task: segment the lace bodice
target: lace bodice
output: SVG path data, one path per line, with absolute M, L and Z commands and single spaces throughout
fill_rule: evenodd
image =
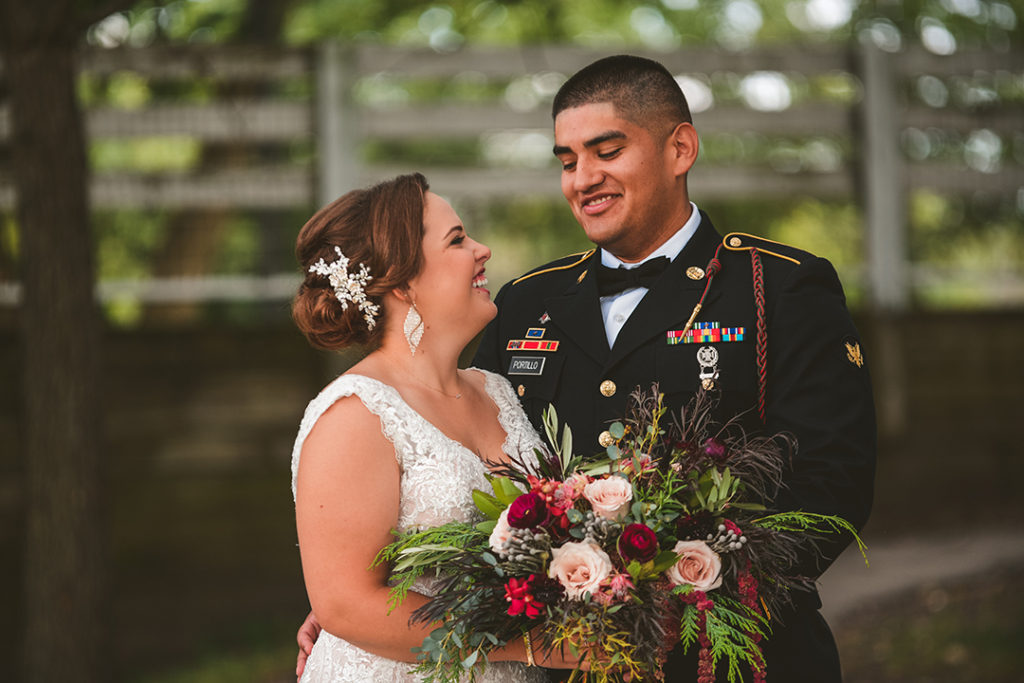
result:
M 451 521 L 478 522 L 480 515 L 472 501 L 472 489 L 489 490 L 485 465 L 476 454 L 447 436 L 410 407 L 393 387 L 367 376 L 344 374 L 333 381 L 307 406 L 292 452 L 292 490 L 294 495 L 302 445 L 320 416 L 339 399 L 355 394 L 368 410 L 379 418 L 382 432 L 393 445 L 400 468 L 400 510 L 397 525 L 399 531 L 438 525 Z M 315 645 L 302 678 L 303 683 L 375 683 L 379 681 L 415 682 L 417 678 L 408 674 L 409 664 L 373 655 L 324 631 Z M 498 419 L 506 434 L 502 450 L 509 456 L 532 458 L 533 449 L 542 444 L 522 410 L 511 386 L 503 377 L 478 369 L 484 375 L 486 391 L 498 408 Z M 478 680 L 482 683 L 520 683 L 547 680 L 541 670 L 511 663 L 493 663 Z M 413 589 L 429 595 L 428 585 L 420 584 Z

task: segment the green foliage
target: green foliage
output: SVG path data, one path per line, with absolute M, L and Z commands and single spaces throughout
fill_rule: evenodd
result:
M 753 523 L 762 528 L 779 532 L 805 534 L 821 536 L 831 534 L 850 534 L 855 541 L 867 565 L 868 561 L 866 551 L 867 547 L 859 536 L 855 527 L 846 520 L 838 516 L 798 511 L 776 513 L 755 519 Z
M 197 166 L 202 152 L 202 145 L 199 140 L 185 135 L 179 136 L 105 139 L 91 140 L 89 147 L 90 163 L 93 170 L 100 173 L 123 170 L 144 172 L 178 172 L 191 170 Z
M 453 522 L 419 532 L 410 532 L 402 535 L 394 542 L 382 549 L 370 567 L 391 563 L 394 583 L 389 598 L 389 612 L 399 605 L 416 581 L 435 567 L 447 564 L 451 559 L 463 556 L 467 553 L 479 553 L 487 549 L 487 536 L 473 526 L 465 523 Z
M 721 595 L 714 595 L 714 607 L 705 613 L 705 626 L 707 635 L 711 642 L 712 659 L 715 664 L 723 658 L 727 661 L 727 674 L 729 683 L 735 683 L 742 680 L 741 662 L 752 668 L 759 665 L 754 653 L 759 652 L 753 633 L 765 638 L 770 632 L 767 619 L 762 615 L 752 610 L 735 600 Z M 688 605 L 688 609 L 697 609 Z

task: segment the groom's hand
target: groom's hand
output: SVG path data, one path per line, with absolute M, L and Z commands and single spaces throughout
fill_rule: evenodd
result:
M 306 662 L 321 631 L 321 627 L 312 611 L 311 611 L 297 632 L 297 643 L 299 648 L 296 667 L 296 679 L 301 678 Z

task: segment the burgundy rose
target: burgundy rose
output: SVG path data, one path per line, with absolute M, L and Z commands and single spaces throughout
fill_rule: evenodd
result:
M 523 529 L 533 528 L 545 524 L 549 519 L 549 513 L 544 497 L 536 493 L 527 493 L 516 498 L 508 508 L 507 521 L 511 527 Z
M 626 526 L 619 538 L 617 547 L 620 555 L 627 563 L 633 560 L 644 562 L 651 560 L 656 556 L 659 550 L 658 540 L 653 530 L 644 524 L 634 523 Z

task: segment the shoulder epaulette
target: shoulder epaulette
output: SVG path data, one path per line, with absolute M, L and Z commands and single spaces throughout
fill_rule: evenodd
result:
M 595 252 L 594 248 L 590 250 L 566 256 L 536 270 L 528 273 L 513 281 L 513 286 L 533 277 L 553 272 L 561 271 L 570 269 L 578 265 L 590 257 Z
M 758 252 L 768 254 L 791 262 L 798 265 L 808 257 L 808 253 L 795 247 L 749 234 L 737 232 L 733 232 L 726 235 L 723 239 L 723 246 L 729 251 L 748 251 L 753 248 L 757 248 Z

